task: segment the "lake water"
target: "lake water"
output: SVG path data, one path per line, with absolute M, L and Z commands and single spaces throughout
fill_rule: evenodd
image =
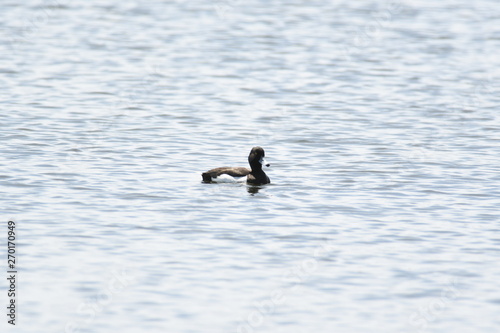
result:
M 7 324 L 6 307 L 8 303 L 6 278 L 1 284 L 2 327 L 18 332 L 246 332 L 497 332 L 500 327 L 500 216 L 500 124 L 499 120 L 500 34 L 500 9 L 496 1 L 281 1 L 125 1 L 5 0 L 0 5 L 0 107 L 0 172 L 2 221 L 2 253 L 6 254 L 7 220 L 17 222 L 18 270 L 17 327 Z M 201 173 L 217 166 L 246 166 L 251 147 L 263 146 L 270 166 L 266 171 L 272 184 L 256 187 L 239 184 L 202 184 Z

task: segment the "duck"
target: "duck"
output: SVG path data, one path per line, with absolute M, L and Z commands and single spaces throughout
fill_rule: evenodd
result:
M 263 148 L 258 146 L 252 148 L 249 154 L 248 159 L 251 168 L 239 167 L 220 167 L 212 169 L 206 172 L 202 173 L 203 182 L 207 183 L 218 182 L 237 181 L 245 180 L 245 176 L 247 184 L 257 185 L 270 184 L 270 179 L 263 170 L 262 167 L 264 165 L 268 167 L 271 165 L 265 161 L 265 152 Z

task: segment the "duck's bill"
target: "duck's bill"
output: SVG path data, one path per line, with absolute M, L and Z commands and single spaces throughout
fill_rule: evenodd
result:
M 266 159 L 262 157 L 259 162 L 263 165 L 267 167 L 270 167 L 270 164 L 266 162 L 268 161 L 264 160 Z

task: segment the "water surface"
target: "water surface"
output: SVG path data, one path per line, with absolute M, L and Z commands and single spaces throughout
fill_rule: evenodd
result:
M 494 1 L 411 1 L 388 3 L 381 1 L 235 1 L 103 2 L 33 1 L 1 3 L 0 44 L 1 121 L 0 174 L 3 219 L 18 222 L 20 276 L 18 332 L 138 332 L 399 332 L 493 332 L 499 327 L 500 291 L 500 248 L 498 206 L 500 201 L 498 91 L 500 37 L 498 9 Z M 272 167 L 266 171 L 273 183 L 263 186 L 201 183 L 201 172 L 217 166 L 246 166 L 250 148 L 261 145 Z

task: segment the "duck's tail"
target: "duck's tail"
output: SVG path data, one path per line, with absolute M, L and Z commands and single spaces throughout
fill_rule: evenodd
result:
M 212 180 L 212 178 L 210 174 L 208 173 L 202 173 L 202 177 L 204 182 L 211 182 Z

